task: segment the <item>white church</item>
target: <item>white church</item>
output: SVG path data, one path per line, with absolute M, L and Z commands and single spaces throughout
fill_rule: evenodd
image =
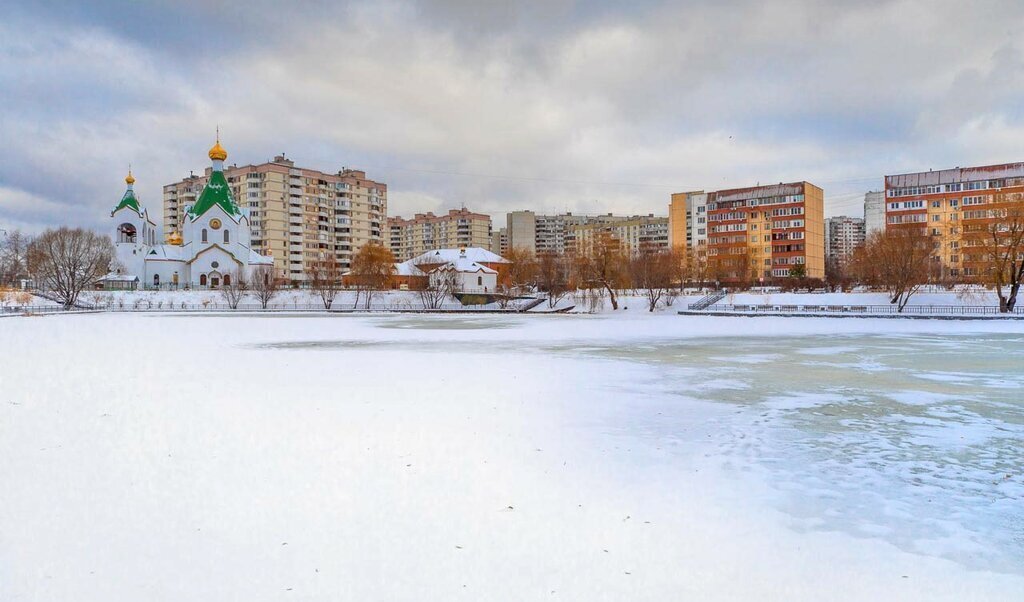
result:
M 130 171 L 126 179 L 127 189 L 119 203 L 111 213 L 114 229 L 113 236 L 119 265 L 98 283 L 104 288 L 168 288 L 217 288 L 240 276 L 250 280 L 258 269 L 265 277 L 272 277 L 273 259 L 250 249 L 250 225 L 248 209 L 237 205 L 222 169 L 228 154 L 220 144 L 219 138 L 208 154 L 212 162 L 212 175 L 195 204 L 186 207 L 182 232 L 169 234 L 166 244 L 158 244 L 157 227 L 135 194 L 133 188 L 135 180 Z

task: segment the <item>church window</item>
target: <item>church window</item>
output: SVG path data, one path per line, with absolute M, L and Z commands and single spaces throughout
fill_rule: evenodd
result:
M 207 229 L 203 228 L 201 234 L 201 241 L 204 243 L 208 242 L 208 233 Z
M 229 230 L 225 230 L 223 234 L 223 239 L 225 244 L 231 243 L 230 242 L 230 238 L 229 236 L 230 232 Z
M 159 287 L 160 283 L 160 278 L 159 274 L 154 274 L 153 278 L 153 282 L 154 286 Z
M 230 286 L 231 282 L 231 278 L 230 274 L 225 274 L 223 278 L 224 285 L 226 286 Z
M 203 275 L 200 275 L 200 285 L 202 286 L 206 286 L 207 284 L 207 277 L 205 274 L 201 274 Z

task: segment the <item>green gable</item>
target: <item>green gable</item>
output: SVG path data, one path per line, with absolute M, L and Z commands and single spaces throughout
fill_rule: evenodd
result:
M 125 193 L 120 202 L 115 208 L 114 211 L 115 212 L 125 207 L 127 207 L 140 215 L 142 214 L 141 206 L 132 189 L 130 187 Z
M 214 206 L 220 206 L 229 216 L 236 216 L 242 213 L 234 202 L 228 183 L 222 171 L 214 171 L 196 203 L 191 209 L 191 215 L 197 217 L 202 215 Z

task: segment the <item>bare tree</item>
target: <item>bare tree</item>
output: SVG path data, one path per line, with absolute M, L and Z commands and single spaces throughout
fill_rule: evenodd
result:
M 1012 312 L 1016 306 L 1017 298 L 1024 276 L 1024 194 L 1015 193 L 997 195 L 990 209 L 984 210 L 983 218 L 964 222 L 964 263 L 979 279 L 986 280 L 994 287 L 999 300 L 1000 312 Z
M 652 312 L 656 309 L 659 302 L 673 283 L 673 277 L 677 270 L 674 265 L 675 258 L 670 252 L 653 249 L 645 249 L 630 259 L 629 268 L 633 286 L 641 291 L 647 300 L 649 311 Z
M 335 299 L 343 287 L 343 279 L 339 262 L 333 255 L 329 255 L 311 264 L 306 269 L 307 281 L 311 289 L 320 297 L 325 309 L 330 309 Z
M 537 258 L 536 279 L 538 287 L 547 294 L 549 307 L 553 308 L 568 294 L 572 287 L 572 271 L 569 259 L 565 256 L 551 252 L 540 253 Z
M 744 287 L 750 283 L 751 277 L 749 254 L 747 246 L 717 249 L 720 253 L 707 256 L 707 263 L 708 279 L 713 280 L 719 285 L 725 281 L 735 286 Z
M 268 305 L 279 292 L 282 285 L 281 279 L 277 278 L 273 266 L 264 265 L 254 269 L 252 274 L 251 283 L 251 287 L 253 294 L 257 299 L 261 305 L 262 309 L 267 309 Z
M 516 294 L 523 288 L 530 286 L 535 283 L 538 267 L 537 258 L 530 249 L 522 247 L 513 247 L 506 252 L 505 259 L 511 262 L 503 269 L 498 282 L 505 286 L 511 294 Z
M 379 243 L 374 241 L 363 245 L 353 258 L 350 276 L 357 289 L 357 296 L 355 302 L 358 306 L 360 292 L 365 292 L 365 308 L 369 310 L 374 292 L 386 289 L 395 271 L 395 258 L 391 251 Z
M 913 227 L 899 227 L 873 233 L 867 240 L 864 245 L 856 250 L 850 265 L 851 270 L 862 283 L 881 287 L 887 291 L 891 304 L 897 305 L 897 311 L 902 312 L 912 296 L 928 281 L 933 256 L 934 244 L 923 228 Z
M 453 297 L 458 285 L 458 274 L 452 270 L 443 270 L 443 264 L 439 264 L 428 256 L 415 261 L 415 265 L 425 276 L 425 280 L 422 286 L 418 287 L 418 293 L 424 309 L 438 309 L 442 308 L 446 300 Z
M 849 265 L 850 261 L 835 257 L 831 257 L 826 260 L 825 267 L 825 284 L 828 289 L 833 292 L 837 290 L 846 291 L 852 286 L 853 282 Z
M 9 233 L 1 233 L 0 240 L 0 286 L 9 285 L 14 285 L 20 277 L 26 277 L 28 272 L 27 265 L 27 250 L 32 240 L 30 236 L 24 234 L 19 230 L 15 230 Z
M 232 311 L 237 308 L 241 301 L 246 295 L 249 288 L 249 284 L 244 275 L 244 271 L 240 269 L 225 275 L 219 289 L 220 294 Z
M 709 278 L 709 265 L 706 246 L 700 246 L 692 247 L 688 250 L 686 260 L 686 280 L 695 285 L 700 289 L 704 288 Z
M 62 227 L 56 230 L 47 230 L 29 245 L 26 254 L 28 270 L 40 288 L 52 292 L 66 310 L 75 305 L 80 294 L 107 273 L 115 255 L 115 249 L 109 237 L 79 228 L 73 229 Z
M 613 236 L 611 232 L 601 231 L 578 259 L 578 268 L 582 282 L 586 286 L 599 286 L 607 292 L 613 311 L 618 309 L 617 289 L 622 286 L 626 272 L 625 268 L 626 262 L 620 241 Z

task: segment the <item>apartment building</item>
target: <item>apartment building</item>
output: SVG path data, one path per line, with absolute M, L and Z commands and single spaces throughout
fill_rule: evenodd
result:
M 865 235 L 868 236 L 875 232 L 884 231 L 886 214 L 885 203 L 885 195 L 884 191 L 872 191 L 865 194 L 864 205 L 864 211 Z
M 507 232 L 507 228 L 504 227 L 497 230 L 492 230 L 491 252 L 504 256 L 507 252 L 509 248 L 509 238 Z
M 855 249 L 862 245 L 865 240 L 865 220 L 861 218 L 856 218 L 844 216 L 825 218 L 825 239 L 826 261 L 835 261 L 839 265 L 845 265 L 851 258 Z
M 669 217 L 656 217 L 652 214 L 647 216 L 634 216 L 603 223 L 599 221 L 570 226 L 571 242 L 577 252 L 586 253 L 603 233 L 608 233 L 621 244 L 624 251 L 633 254 L 643 251 L 659 251 L 669 249 Z
M 532 211 L 515 211 L 507 214 L 506 221 L 507 247 L 525 248 L 536 253 L 549 253 L 562 254 L 575 248 L 575 231 L 578 226 L 605 225 L 632 219 L 626 216 L 618 216 L 610 214 L 596 215 L 577 215 L 570 213 L 545 215 L 537 214 Z
M 390 247 L 398 262 L 406 261 L 428 251 L 443 248 L 479 247 L 487 249 L 492 247 L 492 224 L 490 216 L 473 212 L 464 207 L 457 210 L 451 210 L 445 215 L 434 215 L 433 213 L 417 214 L 411 219 L 405 219 L 399 216 L 389 217 L 387 221 L 390 238 Z
M 236 202 L 250 211 L 251 249 L 273 258 L 275 268 L 279 275 L 294 283 L 303 282 L 309 266 L 332 255 L 345 270 L 350 267 L 353 255 L 367 242 L 387 243 L 384 228 L 387 209 L 387 184 L 367 179 L 365 172 L 345 168 L 333 174 L 297 166 L 282 154 L 263 164 L 225 167 L 224 173 Z M 163 218 L 165 236 L 182 232 L 187 207 L 194 204 L 213 172 L 208 168 L 203 175 L 193 175 L 163 187 Z
M 823 190 L 807 182 L 790 183 L 725 190 L 707 193 L 708 259 L 713 274 L 724 282 L 759 282 L 788 277 L 795 266 L 803 266 L 807 278 L 823 278 L 825 253 L 824 237 Z
M 935 247 L 936 275 L 971 278 L 982 275 L 986 268 L 983 253 L 971 251 L 988 243 L 984 231 L 1010 208 L 1018 208 L 1024 205 L 1024 163 L 1001 164 L 885 176 L 885 228 L 919 227 L 933 238 Z
M 686 252 L 692 249 L 703 249 L 707 242 L 707 194 L 703 191 L 672 193 L 669 208 L 670 247 Z

